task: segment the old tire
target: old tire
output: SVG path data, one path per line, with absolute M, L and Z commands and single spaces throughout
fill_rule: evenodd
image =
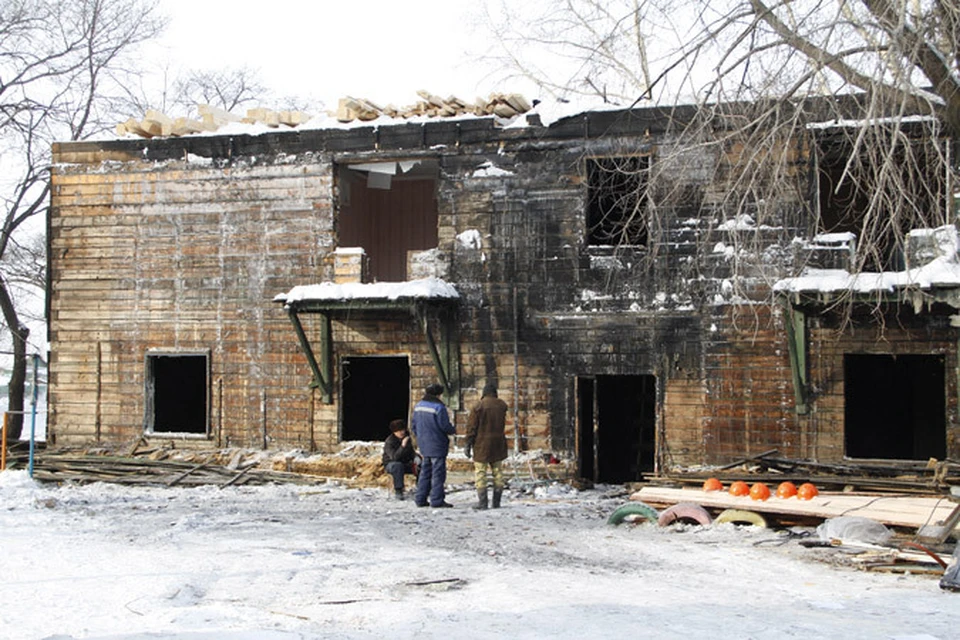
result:
M 658 519 L 658 526 L 668 526 L 678 522 L 682 522 L 707 526 L 711 524 L 713 519 L 708 511 L 699 505 L 694 503 L 678 503 L 661 512 Z
M 718 524 L 723 523 L 744 524 L 763 528 L 767 528 L 767 522 L 765 518 L 758 513 L 752 511 L 735 509 L 727 509 L 720 513 L 713 522 Z
M 629 519 L 633 520 L 638 519 L 657 523 L 659 515 L 656 509 L 640 501 L 635 501 L 630 503 L 623 505 L 614 511 L 607 520 L 607 524 L 618 525 L 625 521 L 628 517 L 635 516 L 639 517 Z

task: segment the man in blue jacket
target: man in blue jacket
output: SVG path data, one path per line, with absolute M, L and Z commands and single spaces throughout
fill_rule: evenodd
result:
M 412 430 L 422 457 L 422 461 L 414 497 L 415 502 L 418 507 L 430 506 L 436 508 L 448 508 L 453 506 L 445 501 L 446 459 L 449 449 L 449 436 L 455 434 L 455 428 L 451 422 L 446 407 L 439 397 L 443 391 L 442 385 L 434 383 L 426 387 L 426 394 L 413 408 Z

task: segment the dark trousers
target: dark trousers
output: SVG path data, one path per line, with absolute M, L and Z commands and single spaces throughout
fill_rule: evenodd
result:
M 385 464 L 385 472 L 392 476 L 393 480 L 393 485 L 395 490 L 402 490 L 404 487 L 404 474 L 414 474 L 414 467 L 413 463 L 405 463 L 397 461 L 392 461 Z
M 414 498 L 417 505 L 425 505 L 429 501 L 430 506 L 438 506 L 445 501 L 445 491 L 444 486 L 447 474 L 446 465 L 446 456 L 440 457 L 428 457 L 424 456 L 422 461 Z

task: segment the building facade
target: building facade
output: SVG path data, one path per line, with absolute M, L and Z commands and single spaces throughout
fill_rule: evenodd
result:
M 781 456 L 810 460 L 957 458 L 960 452 L 957 418 L 957 336 L 952 278 L 876 287 L 839 309 L 837 289 L 802 277 L 813 266 L 842 268 L 852 242 L 846 234 L 823 235 L 825 162 L 813 132 L 774 144 L 784 154 L 765 198 L 745 198 L 738 171 L 754 150 L 724 141 L 722 127 L 688 136 L 696 109 L 647 109 L 585 112 L 544 125 L 532 114 L 508 124 L 492 116 L 377 125 L 65 143 L 55 146 L 49 232 L 50 411 L 48 439 L 60 445 L 157 439 L 178 446 L 290 448 L 333 453 L 346 441 L 383 439 L 390 419 L 406 418 L 427 384 L 440 381 L 459 431 L 485 383 L 495 382 L 511 410 L 507 433 L 514 450 L 542 449 L 572 460 L 583 478 L 622 483 L 658 471 L 726 463 L 776 448 Z M 924 238 L 950 236 L 950 220 L 935 233 L 914 233 L 915 255 L 950 262 L 957 249 Z

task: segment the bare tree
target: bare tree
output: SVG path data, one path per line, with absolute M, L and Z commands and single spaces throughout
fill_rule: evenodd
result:
M 156 109 L 170 116 L 198 117 L 198 105 L 205 104 L 229 111 L 240 110 L 245 107 L 262 106 L 270 103 L 273 108 L 306 111 L 316 108 L 316 101 L 304 96 L 275 97 L 262 81 L 258 71 L 247 67 L 229 67 L 213 70 L 196 69 L 180 70 L 168 64 L 157 66 L 153 74 L 141 76 L 138 83 L 127 85 L 127 96 L 114 108 L 117 112 L 132 116 L 144 114 L 148 109 Z
M 726 182 L 724 201 L 708 203 L 734 246 L 731 256 L 743 297 L 769 287 L 755 287 L 756 282 L 782 277 L 783 271 L 766 269 L 771 246 L 755 231 L 765 225 L 779 225 L 800 210 L 815 216 L 797 216 L 792 220 L 819 220 L 809 236 L 826 231 L 845 232 L 856 238 L 851 271 L 900 270 L 908 230 L 951 224 L 951 187 L 956 169 L 949 143 L 960 135 L 960 4 L 955 0 L 729 0 L 578 0 L 526 5 L 533 19 L 527 22 L 496 0 L 487 0 L 488 22 L 501 43 L 497 63 L 536 82 L 545 92 L 569 100 L 589 95 L 627 107 L 639 104 L 696 105 L 696 116 L 677 121 L 669 143 L 658 150 L 658 161 L 643 169 L 660 190 L 642 203 L 650 212 L 682 194 L 683 184 L 671 189 L 669 168 L 693 146 L 716 158 L 715 170 Z M 817 177 L 812 198 L 805 183 L 804 172 Z M 779 247 L 782 266 L 793 248 Z M 810 158 L 811 165 L 798 166 L 798 158 Z
M 562 0 L 558 2 L 537 1 L 520 5 L 502 0 L 487 0 L 484 19 L 499 44 L 498 51 L 492 55 L 493 62 L 510 77 L 518 77 L 534 83 L 546 94 L 564 100 L 582 96 L 597 96 L 615 104 L 629 103 L 649 89 L 651 82 L 647 52 L 647 37 L 645 30 L 653 26 L 645 23 L 648 5 L 640 0 Z
M 260 80 L 257 72 L 247 67 L 214 70 L 192 70 L 174 82 L 177 105 L 186 110 L 195 110 L 198 104 L 207 104 L 230 111 L 248 104 L 259 104 L 267 95 L 267 90 Z
M 9 385 L 10 437 L 16 439 L 21 435 L 27 358 L 30 336 L 22 296 L 17 295 L 18 287 L 35 285 L 35 275 L 28 266 L 28 248 L 34 246 L 23 236 L 37 230 L 31 222 L 43 215 L 48 205 L 50 152 L 53 141 L 80 140 L 114 127 L 117 117 L 110 109 L 114 99 L 124 94 L 122 87 L 138 72 L 130 56 L 139 44 L 158 35 L 165 23 L 158 14 L 155 0 L 0 0 L 0 129 L 7 179 L 0 187 L 4 207 L 0 241 L 0 312 L 12 337 L 13 369 Z

